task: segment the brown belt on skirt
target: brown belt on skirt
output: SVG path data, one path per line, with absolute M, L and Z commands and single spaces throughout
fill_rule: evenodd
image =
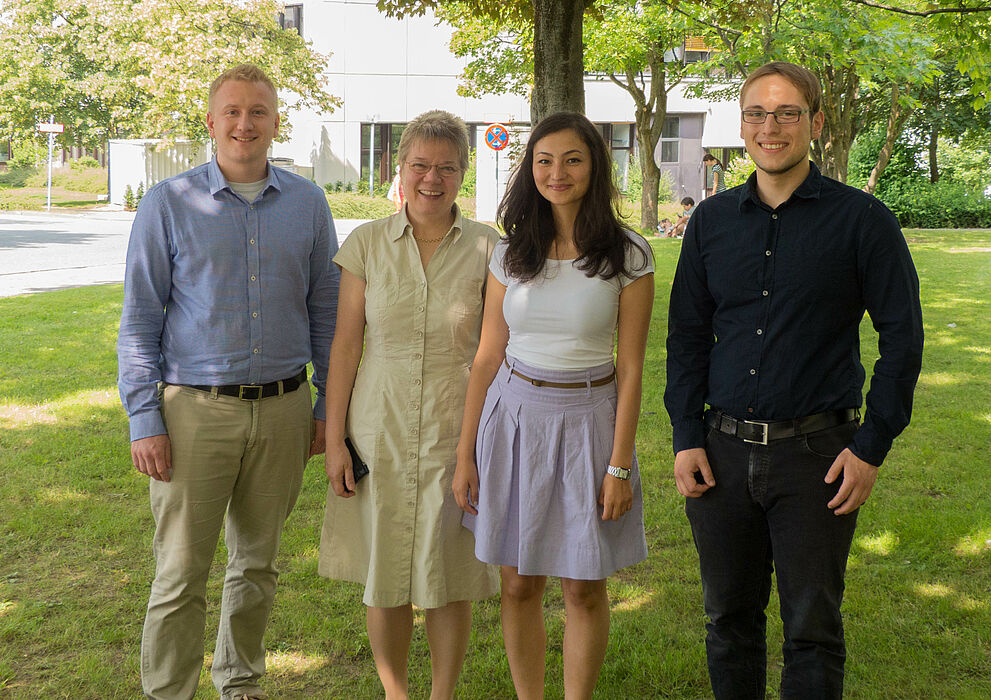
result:
M 572 389 L 603 386 L 613 381 L 615 377 L 615 369 L 607 376 L 587 382 L 556 382 L 534 379 L 525 375 L 514 369 L 509 365 L 508 360 L 504 360 L 506 367 L 509 368 L 512 374 L 528 382 L 537 387 Z

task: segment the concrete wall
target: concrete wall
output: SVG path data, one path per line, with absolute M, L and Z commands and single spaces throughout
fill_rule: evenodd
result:
M 123 205 L 126 188 L 129 184 L 135 194 L 139 185 L 143 184 L 145 191 L 162 180 L 190 169 L 208 161 L 212 156 L 209 144 L 185 141 L 166 146 L 160 140 L 140 139 L 110 140 L 109 145 L 110 162 L 109 179 L 109 199 L 111 203 Z

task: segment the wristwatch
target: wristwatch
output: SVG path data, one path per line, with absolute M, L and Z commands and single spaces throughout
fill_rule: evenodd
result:
M 631 468 L 620 467 L 612 465 L 609 465 L 607 469 L 607 473 L 620 480 L 629 480 L 632 472 Z

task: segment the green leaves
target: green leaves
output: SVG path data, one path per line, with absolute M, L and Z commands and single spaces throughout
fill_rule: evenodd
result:
M 96 145 L 111 137 L 206 137 L 204 121 L 209 83 L 222 71 L 239 62 L 254 62 L 266 69 L 282 92 L 282 109 L 306 106 L 329 113 L 340 101 L 327 93 L 322 70 L 328 58 L 316 52 L 294 31 L 280 29 L 276 18 L 283 5 L 272 0 L 199 0 L 63 0 L 56 4 L 46 0 L 3 0 L 0 7 L 7 21 L 0 25 L 0 120 L 11 125 L 14 137 L 33 135 L 35 122 L 51 114 L 67 126 L 64 142 Z

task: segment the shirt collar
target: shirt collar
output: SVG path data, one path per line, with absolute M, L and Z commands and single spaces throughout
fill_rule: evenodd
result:
M 389 238 L 393 241 L 398 241 L 407 230 L 412 231 L 413 225 L 409 220 L 407 213 L 406 204 L 402 209 L 390 218 L 388 232 Z M 460 238 L 463 228 L 463 216 L 461 211 L 456 203 L 453 205 L 455 216 L 453 223 L 448 233 L 453 231 L 452 242 L 456 242 Z
M 810 171 L 805 179 L 782 205 L 783 206 L 796 197 L 803 199 L 819 199 L 823 182 L 823 176 L 815 163 L 810 161 Z M 748 179 L 745 187 L 741 188 L 739 196 L 739 207 L 741 211 L 748 202 L 760 207 L 765 206 L 758 196 L 756 187 L 757 179 L 755 170 Z
M 221 171 L 217 162 L 216 156 L 214 156 L 208 165 L 209 183 L 211 195 L 216 195 L 216 193 L 224 189 L 230 190 L 228 182 Z M 271 187 L 281 192 L 282 186 L 277 168 L 273 167 L 269 164 L 267 168 L 268 173 L 265 186 L 262 191 L 263 194 L 270 187 Z

